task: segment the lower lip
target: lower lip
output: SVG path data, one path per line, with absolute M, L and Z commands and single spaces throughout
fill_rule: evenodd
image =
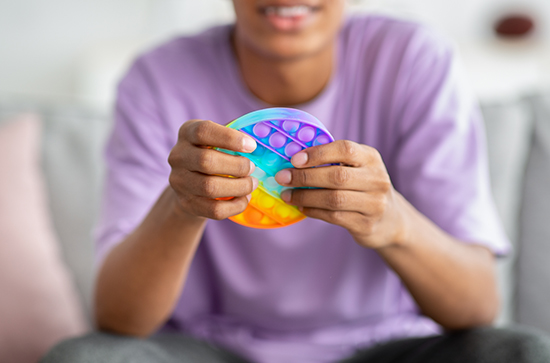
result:
M 315 11 L 311 11 L 306 14 L 298 16 L 290 17 L 282 17 L 275 14 L 264 15 L 272 27 L 276 29 L 277 31 L 290 32 L 300 31 L 306 27 L 312 22 L 315 15 Z

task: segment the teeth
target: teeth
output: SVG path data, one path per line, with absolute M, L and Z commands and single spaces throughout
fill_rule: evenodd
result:
M 295 6 L 270 6 L 265 9 L 267 15 L 276 15 L 282 17 L 297 17 L 307 15 L 311 10 L 310 6 L 300 5 Z

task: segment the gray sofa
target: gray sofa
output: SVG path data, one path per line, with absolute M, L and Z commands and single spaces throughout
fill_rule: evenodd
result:
M 489 104 L 481 106 L 485 115 L 492 182 L 496 202 L 506 229 L 516 249 L 512 256 L 499 260 L 499 275 L 504 304 L 498 324 L 509 324 L 515 322 L 537 327 L 550 332 L 550 312 L 547 307 L 550 300 L 550 265 L 547 261 L 550 257 L 550 94 L 544 95 L 533 95 L 500 104 Z M 98 210 L 103 173 L 102 150 L 111 126 L 109 115 L 86 107 L 68 104 L 49 104 L 23 101 L 19 99 L 5 98 L 0 101 L 0 122 L 8 116 L 27 111 L 35 112 L 41 115 L 44 121 L 43 150 L 43 167 L 47 182 L 53 221 L 61 243 L 67 265 L 72 273 L 86 311 L 91 317 L 91 300 L 93 285 L 92 230 Z
M 64 255 L 65 261 L 72 275 L 85 311 L 90 319 L 93 284 L 93 241 L 91 235 L 99 207 L 99 199 L 103 177 L 102 150 L 110 129 L 111 119 L 108 114 L 90 108 L 69 103 L 48 103 L 4 97 L 0 101 L 0 123 L 17 114 L 29 112 L 39 114 L 43 121 L 42 164 L 46 182 L 53 224 Z
M 494 197 L 504 226 L 514 246 L 514 253 L 498 262 L 500 285 L 503 298 L 503 308 L 498 323 L 503 324 L 516 323 L 536 327 L 550 333 L 550 264 L 546 261 L 550 253 L 550 92 L 529 95 L 507 102 L 482 105 L 487 134 L 490 172 Z

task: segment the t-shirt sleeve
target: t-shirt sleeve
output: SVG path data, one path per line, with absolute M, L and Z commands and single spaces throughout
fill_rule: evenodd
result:
M 131 68 L 119 85 L 114 117 L 114 126 L 105 151 L 105 159 L 107 168 L 99 220 L 95 231 L 96 251 L 95 258 L 97 268 L 111 249 L 120 242 L 139 225 L 167 185 L 170 169 L 167 159 L 173 143 L 159 108 L 158 95 L 155 89 L 154 79 L 142 61 L 138 60 Z
M 426 34 L 410 46 L 409 63 L 404 63 L 408 69 L 406 82 L 397 104 L 399 138 L 392 162 L 392 180 L 397 190 L 422 213 L 451 235 L 467 243 L 481 244 L 489 248 L 497 255 L 506 255 L 510 250 L 510 245 L 500 222 L 491 193 L 488 169 L 485 132 L 482 117 L 472 91 L 468 88 L 460 64 L 455 56 L 453 47 L 444 40 Z

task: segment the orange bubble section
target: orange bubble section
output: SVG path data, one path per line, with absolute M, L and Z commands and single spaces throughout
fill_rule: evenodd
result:
M 267 229 L 284 227 L 298 222 L 306 218 L 295 206 L 291 206 L 272 196 L 261 187 L 258 187 L 252 194 L 251 200 L 244 212 L 230 218 L 230 220 L 245 226 L 254 228 Z

